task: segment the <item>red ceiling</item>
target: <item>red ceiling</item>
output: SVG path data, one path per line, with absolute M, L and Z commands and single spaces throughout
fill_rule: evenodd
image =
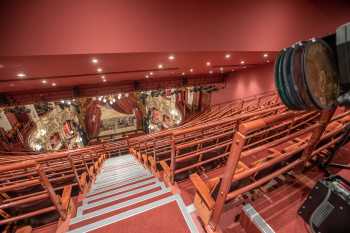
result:
M 106 84 L 110 82 L 117 82 L 129 80 L 144 80 L 148 74 L 150 80 L 163 77 L 172 78 L 182 78 L 184 72 L 186 77 L 191 76 L 207 76 L 235 71 L 255 65 L 273 62 L 276 52 L 264 52 L 210 52 L 166 53 L 139 53 L 117 54 L 70 55 L 35 56 L 13 57 L 0 57 L 0 63 L 2 68 L 0 68 L 0 92 L 10 92 L 37 89 L 41 89 L 90 85 L 103 85 L 102 74 L 107 81 Z M 98 64 L 92 64 L 92 58 L 98 58 Z M 26 77 L 17 77 L 17 73 L 25 73 Z M 169 55 L 173 55 L 176 59 L 172 60 L 168 59 Z M 98 73 L 96 68 L 102 68 L 102 72 Z M 209 66 L 205 65 L 208 60 L 212 64 Z M 269 54 L 267 58 L 262 57 L 265 53 Z M 159 64 L 163 65 L 162 69 L 157 68 Z M 230 58 L 225 57 L 226 54 L 230 54 Z M 244 65 L 240 64 L 242 60 L 246 63 Z M 153 71 L 153 76 L 149 74 Z M 44 79 L 47 83 L 42 83 Z M 193 72 L 189 71 L 193 68 Z M 51 85 L 55 83 L 55 87 Z
M 139 52 L 158 52 L 169 51 L 174 52 L 197 51 L 277 51 L 293 42 L 334 32 L 337 26 L 350 20 L 350 2 L 346 0 L 209 0 L 71 0 L 9 0 L 0 2 L 0 55 L 37 55 L 70 54 L 120 53 Z
M 151 78 L 159 82 L 171 79 L 178 80 L 183 72 L 194 77 L 210 77 L 220 73 L 219 67 L 223 66 L 225 73 L 231 71 L 233 67 L 243 68 L 240 64 L 241 59 L 250 64 L 261 64 L 267 61 L 261 56 L 267 52 L 271 61 L 279 50 L 297 41 L 334 32 L 337 26 L 350 20 L 350 1 L 334 0 L 237 0 L 233 1 L 189 0 L 166 1 L 162 0 L 127 0 L 123 1 L 105 0 L 36 0 L 30 1 L 12 0 L 0 2 L 0 92 L 21 92 L 29 95 L 28 90 L 36 90 L 44 92 L 61 89 L 72 91 L 72 87 L 91 86 L 95 88 L 117 87 L 118 82 L 134 80 L 145 80 L 145 74 L 154 70 L 155 76 Z M 96 74 L 97 65 L 91 63 L 92 56 L 98 59 L 108 82 L 102 83 L 101 76 Z M 15 76 L 19 72 L 24 72 L 27 76 L 22 80 Z M 177 58 L 173 61 L 168 61 L 169 54 L 174 54 Z M 225 59 L 224 55 L 228 52 L 232 55 L 231 59 Z M 163 71 L 156 68 L 159 63 L 164 65 Z M 205 66 L 205 61 L 211 61 L 212 67 Z M 193 74 L 189 72 L 190 67 L 194 69 Z M 208 74 L 209 70 L 213 70 L 214 74 Z M 57 84 L 54 88 L 51 83 Z M 47 83 L 41 83 L 45 79 Z

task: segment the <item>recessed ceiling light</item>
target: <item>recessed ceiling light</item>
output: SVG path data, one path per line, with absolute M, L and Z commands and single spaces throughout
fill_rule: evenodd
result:
M 45 80 L 40 81 L 44 84 L 46 84 L 48 82 Z
M 98 68 L 97 71 L 98 72 L 100 73 L 104 70 L 102 68 Z
M 269 57 L 268 56 L 268 54 L 266 53 L 262 56 L 265 58 Z
M 228 59 L 231 57 L 231 54 L 225 54 L 225 58 Z
M 206 66 L 211 66 L 211 62 L 209 60 L 207 63 L 206 61 Z
M 209 74 L 213 74 L 213 71 L 211 70 L 210 69 Z
M 220 67 L 220 71 L 223 72 L 224 70 L 224 68 L 222 67 Z
M 152 75 L 155 73 L 151 72 L 148 74 L 152 76 Z
M 182 72 L 183 77 L 185 74 L 185 72 Z
M 24 78 L 22 77 L 26 77 L 26 74 L 22 72 L 21 72 L 17 74 L 17 77 Z
M 105 79 L 105 76 L 103 75 L 100 77 L 103 79 Z
M 104 79 L 101 81 L 105 82 L 108 80 Z
M 194 69 L 192 67 L 189 71 L 192 73 L 193 73 Z
M 55 87 L 56 85 L 56 83 L 51 83 L 53 84 L 51 85 Z
M 97 64 L 99 62 L 97 58 L 92 58 L 91 62 L 94 64 Z
M 265 61 L 268 63 L 270 63 L 270 60 Z
M 149 75 L 145 75 L 145 78 L 149 78 Z
M 175 60 L 175 56 L 173 55 L 169 55 L 168 58 L 170 60 Z
M 244 64 L 245 64 L 245 60 L 244 62 L 243 60 L 239 63 Z
M 160 63 L 158 66 L 158 69 L 162 69 L 163 67 L 162 63 L 161 65 Z
M 244 69 L 248 67 L 247 66 L 243 66 Z

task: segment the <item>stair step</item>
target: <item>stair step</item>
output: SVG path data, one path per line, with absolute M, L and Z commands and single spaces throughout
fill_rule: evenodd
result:
M 98 195 L 105 192 L 115 190 L 129 186 L 141 182 L 154 178 L 155 177 L 150 175 L 148 176 L 142 176 L 130 179 L 123 182 L 117 183 L 113 185 L 109 185 L 108 187 L 98 189 L 90 191 L 87 195 L 87 197 Z
M 101 193 L 100 194 L 89 197 L 84 200 L 85 201 L 88 203 L 90 203 L 101 199 L 102 198 L 108 197 L 114 195 L 118 195 L 126 192 L 131 191 L 135 189 L 147 186 L 158 182 L 158 179 L 156 178 L 151 178 L 153 179 L 144 180 L 146 181 L 136 183 L 131 185 L 125 186 L 121 188 Z
M 81 226 L 94 222 L 101 220 L 114 215 L 119 214 L 128 210 L 136 208 L 145 204 L 151 203 L 158 200 L 173 194 L 168 190 L 161 190 L 154 192 L 120 203 L 116 205 L 109 206 L 102 209 L 97 210 L 80 216 L 77 216 L 71 220 L 71 225 L 70 229 L 74 229 Z
M 97 208 L 99 209 L 104 207 L 103 206 L 120 203 L 123 200 L 129 198 L 134 198 L 137 196 L 146 195 L 144 194 L 149 193 L 156 190 L 160 190 L 165 189 L 165 188 L 164 184 L 160 183 L 157 183 L 150 185 L 140 188 L 127 192 L 117 195 L 112 195 L 90 203 L 84 203 L 81 207 L 83 211 L 86 210 Z

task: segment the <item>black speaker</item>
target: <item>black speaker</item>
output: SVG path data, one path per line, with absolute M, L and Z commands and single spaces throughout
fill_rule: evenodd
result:
M 342 177 L 338 176 L 332 176 L 318 182 L 312 190 L 303 204 L 298 211 L 298 214 L 309 224 L 312 233 L 350 233 L 350 223 L 349 219 L 350 213 L 350 199 L 349 182 Z
M 0 94 L 0 105 L 7 105 L 11 102 L 10 101 L 5 94 Z
M 76 87 L 73 87 L 73 96 L 75 97 L 79 97 L 80 95 L 80 88 L 78 86 L 74 86 Z

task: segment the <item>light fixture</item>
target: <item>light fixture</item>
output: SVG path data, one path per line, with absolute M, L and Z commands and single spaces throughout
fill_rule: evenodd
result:
M 236 69 L 232 69 L 232 72 L 236 71 L 234 70 Z
M 128 97 L 129 95 L 129 93 L 125 93 L 125 97 Z
M 158 69 L 162 69 L 163 67 L 162 63 L 161 65 L 160 63 L 158 66 Z
M 206 64 L 206 66 L 211 66 L 211 62 L 209 61 L 207 61 Z
M 44 84 L 46 84 L 48 82 L 45 80 L 40 81 Z
M 231 54 L 227 53 L 226 55 L 225 53 L 225 58 L 228 59 L 231 57 Z
M 150 72 L 149 75 L 151 76 L 155 73 L 152 72 Z
M 182 76 L 186 75 L 185 74 L 185 72 L 182 72 Z
M 119 99 L 123 98 L 122 97 L 122 94 L 119 93 L 117 97 Z
M 103 97 L 104 96 L 101 96 L 97 98 L 99 99 L 97 100 L 101 101 Z
M 97 64 L 99 62 L 97 58 L 92 58 L 91 62 L 94 64 Z
M 103 71 L 102 68 L 97 68 L 97 72 L 101 73 Z
M 243 60 L 239 63 L 241 64 L 245 64 L 245 61 Z
M 68 99 L 67 104 L 70 105 L 71 103 L 70 99 L 69 101 Z
M 189 71 L 192 73 L 193 73 L 194 69 L 192 67 Z
M 210 69 L 209 74 L 213 74 L 213 70 L 211 70 Z
M 108 100 L 104 98 L 103 101 L 103 103 L 106 103 L 107 101 Z
M 105 76 L 103 75 L 100 77 L 103 79 L 105 79 Z
M 173 55 L 169 55 L 168 58 L 170 60 L 175 60 L 175 56 Z
M 59 101 L 63 104 L 64 104 L 64 100 Z
M 262 57 L 267 58 L 268 56 L 268 54 L 266 53 L 262 55 L 264 56 Z
M 104 79 L 101 81 L 105 82 L 108 80 Z
M 21 72 L 17 74 L 17 77 L 24 78 L 22 77 L 26 77 L 26 74 L 22 72 Z
M 145 78 L 149 78 L 149 75 L 145 75 Z
M 270 63 L 270 60 L 265 61 L 268 63 Z
M 224 70 L 224 68 L 222 67 L 220 67 L 220 71 L 223 72 Z
M 116 99 L 114 98 L 112 98 L 112 102 L 115 103 L 116 101 Z
M 56 85 L 56 83 L 52 83 L 52 86 L 55 87 Z
M 34 148 L 35 148 L 36 151 L 40 151 L 42 148 L 43 147 L 39 144 L 35 144 Z

